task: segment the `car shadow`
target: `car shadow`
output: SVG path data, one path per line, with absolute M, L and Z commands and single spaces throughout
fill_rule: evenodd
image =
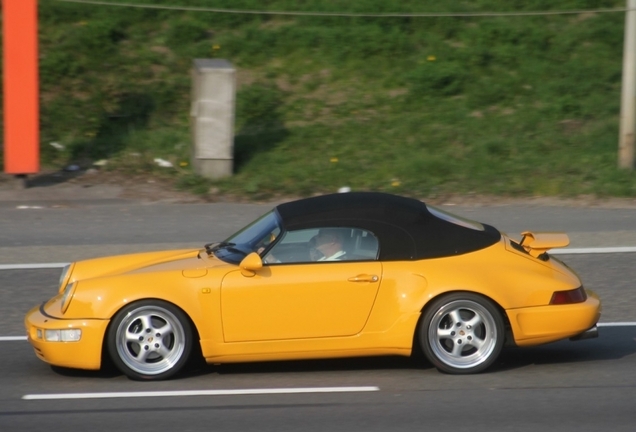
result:
M 505 348 L 494 365 L 484 373 L 489 373 L 520 368 L 530 365 L 541 365 L 616 360 L 636 353 L 636 326 L 625 326 L 623 327 L 600 327 L 598 338 L 578 341 L 564 340 L 534 347 L 514 348 Z M 208 367 L 209 373 L 230 374 L 268 373 L 367 370 L 406 369 L 434 370 L 433 366 L 419 354 L 411 358 L 394 356 L 315 360 L 226 364 Z
M 564 340 L 548 344 L 533 347 L 515 348 L 508 348 L 503 350 L 496 364 L 488 371 L 493 372 L 521 368 L 530 365 L 544 365 L 603 361 L 616 360 L 636 353 L 636 326 L 618 326 L 614 327 L 599 327 L 599 338 L 576 341 Z
M 424 360 L 417 360 L 413 358 L 393 356 L 381 356 L 377 357 L 361 357 L 336 359 L 275 361 L 219 364 L 206 364 L 202 361 L 193 362 L 182 370 L 175 378 L 177 379 L 194 378 L 211 374 L 228 375 L 254 374 L 267 373 L 313 372 L 340 371 L 406 369 L 429 369 L 433 367 Z M 68 377 L 91 379 L 110 379 L 124 375 L 112 365 L 107 364 L 100 370 L 82 370 L 51 366 L 52 370 L 57 374 Z
M 266 362 L 225 364 L 212 366 L 208 367 L 210 372 L 221 374 L 242 374 L 304 372 L 355 371 L 399 369 L 429 369 L 433 367 L 427 362 L 414 359 L 416 358 L 394 356 L 379 356 L 377 357 L 362 357 L 335 359 L 278 361 Z
M 120 371 L 108 367 L 104 367 L 99 370 L 90 370 L 74 369 L 56 366 L 50 366 L 51 370 L 57 374 L 66 377 L 78 378 L 105 379 L 110 379 L 122 375 Z

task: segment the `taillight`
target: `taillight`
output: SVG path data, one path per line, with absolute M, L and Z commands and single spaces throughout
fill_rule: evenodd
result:
M 558 291 L 554 292 L 550 301 L 550 305 L 558 305 L 580 303 L 586 301 L 587 297 L 586 292 L 582 286 L 576 289 L 564 291 Z

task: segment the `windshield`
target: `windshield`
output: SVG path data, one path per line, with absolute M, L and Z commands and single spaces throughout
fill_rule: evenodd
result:
M 218 258 L 230 263 L 237 264 L 247 255 L 252 252 L 261 253 L 276 239 L 281 231 L 280 223 L 277 214 L 272 210 L 234 234 L 224 241 L 211 249 Z

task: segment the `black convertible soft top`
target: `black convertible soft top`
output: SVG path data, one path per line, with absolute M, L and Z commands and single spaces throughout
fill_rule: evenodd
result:
M 483 224 L 484 230 L 473 229 L 444 220 L 432 214 L 424 203 L 418 200 L 384 193 L 362 192 L 352 192 L 326 195 L 299 200 L 279 205 L 276 209 L 285 230 L 293 230 L 326 227 L 347 227 L 364 229 L 373 233 L 380 242 L 380 260 L 413 260 L 458 255 L 483 249 L 499 241 L 501 234 L 494 227 Z

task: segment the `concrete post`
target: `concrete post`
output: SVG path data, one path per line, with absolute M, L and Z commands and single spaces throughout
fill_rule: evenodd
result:
M 235 70 L 229 61 L 219 59 L 195 59 L 192 72 L 193 77 L 191 115 L 191 126 L 193 146 L 191 156 L 191 162 L 195 172 L 200 175 L 208 178 L 215 179 L 232 175 L 233 171 L 233 153 L 235 102 Z
M 620 122 L 618 167 L 626 169 L 633 170 L 634 166 L 635 129 L 636 127 L 636 0 L 627 0 L 627 9 L 625 23 L 624 50 L 623 63 L 622 92 Z

